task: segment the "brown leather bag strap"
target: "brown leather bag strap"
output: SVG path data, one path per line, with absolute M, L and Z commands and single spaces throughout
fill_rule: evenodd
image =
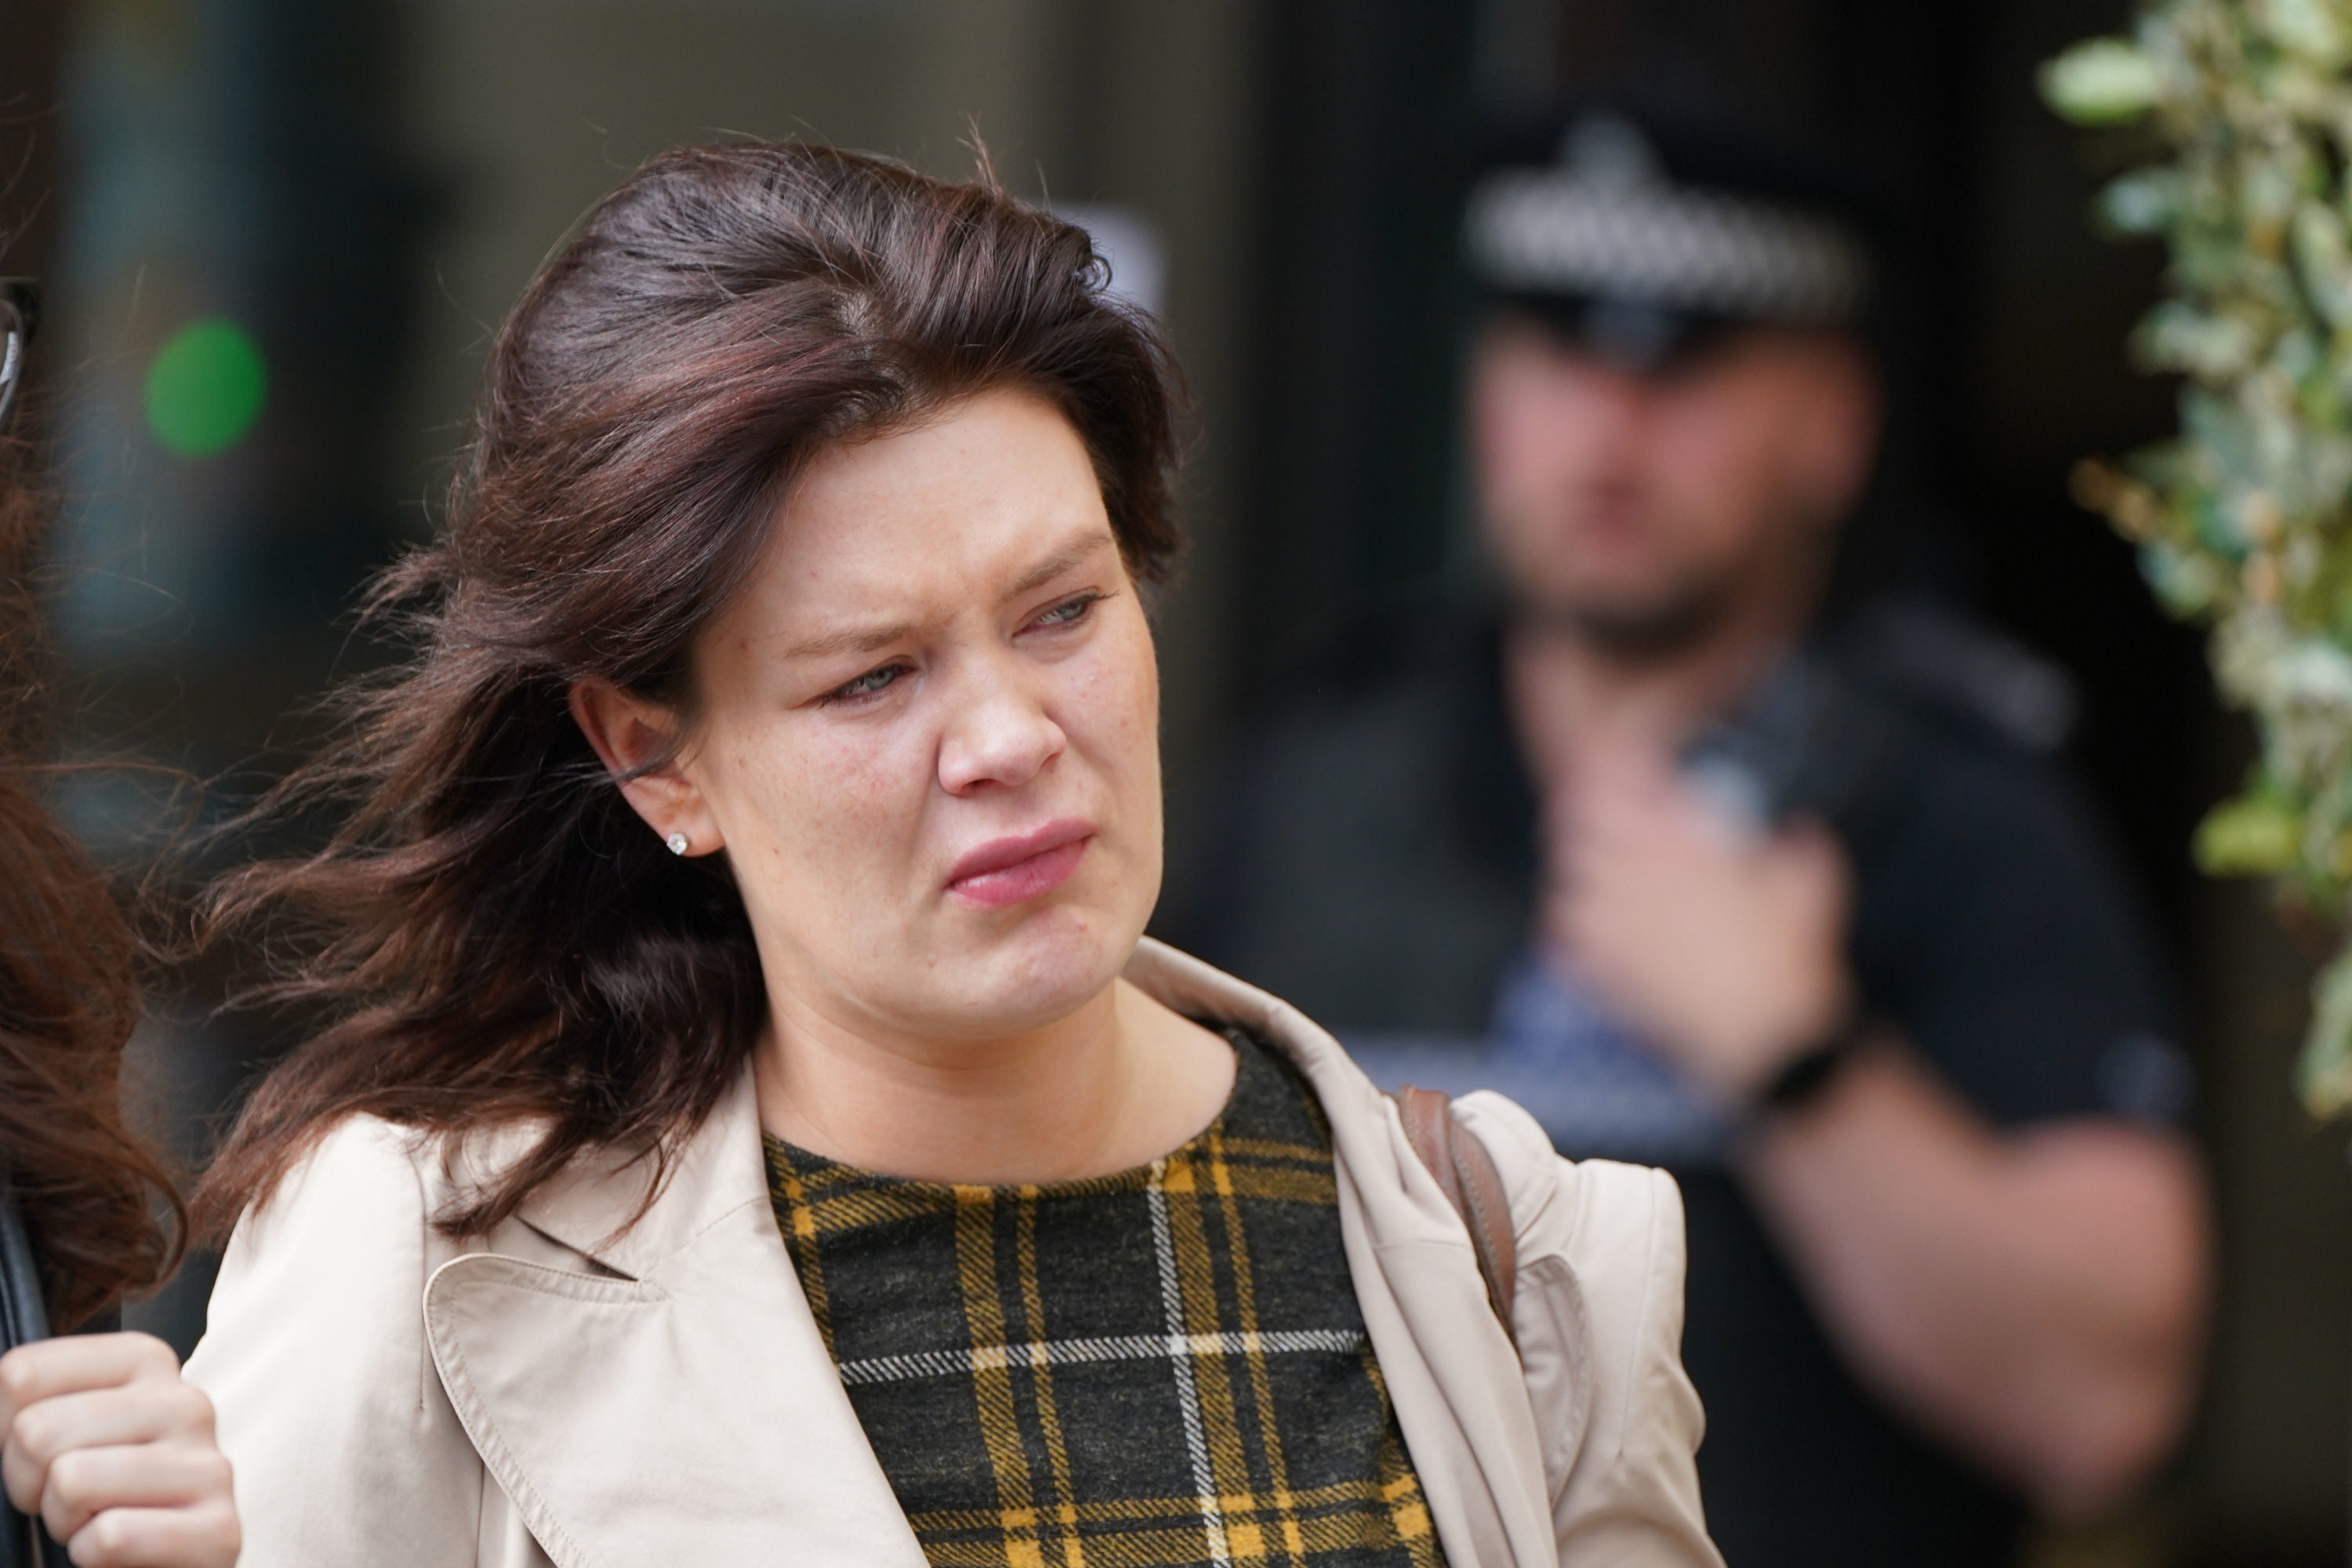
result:
M 1407 1141 L 1464 1223 L 1469 1236 L 1492 1310 L 1507 1338 L 1516 1345 L 1512 1307 L 1516 1297 L 1516 1238 L 1507 1197 L 1500 1174 L 1482 1141 L 1460 1127 L 1452 1115 L 1448 1095 L 1407 1085 L 1393 1092 Z

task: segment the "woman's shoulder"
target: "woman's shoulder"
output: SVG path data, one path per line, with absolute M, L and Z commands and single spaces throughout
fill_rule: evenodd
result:
M 1534 1117 L 1501 1094 L 1481 1089 L 1454 1101 L 1459 1122 L 1486 1144 L 1510 1194 L 1515 1227 L 1522 1253 L 1549 1247 L 1567 1255 L 1641 1257 L 1647 1265 L 1667 1269 L 1678 1300 L 1682 1263 L 1682 1211 L 1679 1188 L 1664 1171 L 1606 1161 L 1562 1160 Z M 1308 1079 L 1338 1132 L 1343 1121 L 1374 1129 L 1394 1116 L 1377 1088 L 1329 1034 L 1294 1006 L 1191 955 L 1148 938 L 1139 944 L 1125 977 L 1163 1004 L 1194 1019 L 1235 1025 L 1275 1045 Z M 1623 1267 L 1612 1267 L 1612 1277 L 1624 1277 Z
M 188 1362 L 188 1377 L 214 1396 L 226 1433 L 241 1432 L 257 1411 L 276 1410 L 289 1377 L 370 1407 L 415 1403 L 425 1363 L 420 1310 L 424 1283 L 451 1247 L 432 1230 L 428 1143 L 414 1131 L 373 1117 L 350 1117 L 335 1124 L 237 1224 L 223 1253 L 208 1306 L 205 1333 Z
M 1456 1116 L 1464 1126 L 1480 1137 L 1516 1197 L 1522 1186 L 1540 1194 L 1555 1185 L 1568 1190 L 1570 1201 L 1581 1206 L 1642 1209 L 1669 1204 L 1679 1219 L 1679 1189 L 1670 1173 L 1659 1168 L 1604 1159 L 1571 1159 L 1561 1156 L 1534 1116 L 1512 1100 L 1495 1090 L 1477 1090 L 1454 1100 Z
M 463 1248 L 442 1236 L 434 1223 L 460 1194 L 488 1179 L 530 1147 L 540 1130 L 521 1123 L 457 1135 L 354 1112 L 332 1124 L 239 1219 L 224 1257 L 224 1267 L 252 1261 L 257 1253 L 352 1253 L 349 1261 L 362 1276 L 393 1259 L 406 1263 Z
M 247 1521 L 247 1560 L 282 1563 L 470 1562 L 485 1495 L 480 1463 L 443 1390 L 426 1336 L 421 1303 L 433 1271 L 467 1246 L 444 1237 L 431 1223 L 442 1187 L 444 1140 L 372 1116 L 339 1121 L 236 1226 L 212 1290 L 205 1334 L 187 1362 L 186 1377 L 213 1399 L 220 1444 L 236 1468 L 237 1500 Z
M 239 1218 L 224 1252 L 211 1314 L 215 1323 L 250 1290 L 260 1303 L 307 1298 L 324 1292 L 345 1298 L 377 1294 L 418 1279 L 436 1259 L 432 1217 L 447 1195 L 446 1140 L 372 1115 L 352 1115 L 337 1121 Z
M 395 1384 L 414 1378 L 424 1359 L 422 1303 L 426 1284 L 439 1266 L 490 1244 L 487 1238 L 452 1237 L 435 1222 L 488 1163 L 510 1155 L 524 1133 L 489 1132 L 462 1139 L 369 1115 L 352 1113 L 329 1127 L 274 1186 L 239 1218 L 223 1252 L 208 1308 L 205 1336 L 190 1363 L 190 1373 L 209 1384 L 286 1354 L 341 1367 L 346 1378 L 364 1381 L 372 1366 Z
M 311 1209 L 356 1205 L 378 1212 L 390 1205 L 421 1209 L 429 1174 L 438 1162 L 427 1155 L 442 1141 L 417 1129 L 370 1114 L 351 1114 L 331 1124 L 287 1169 L 279 1180 L 249 1208 L 237 1226 L 239 1235 L 280 1228 Z
M 1486 1146 L 1509 1195 L 1522 1271 L 1547 1257 L 1558 1257 L 1570 1270 L 1599 1337 L 1638 1341 L 1661 1337 L 1678 1344 L 1685 1260 L 1684 1215 L 1679 1186 L 1664 1170 L 1601 1159 L 1571 1160 L 1559 1156 L 1542 1128 L 1528 1111 L 1498 1093 L 1478 1090 L 1454 1101 L 1459 1122 Z
M 1545 1462 L 1563 1555 L 1628 1561 L 1722 1564 L 1706 1533 L 1694 1458 L 1705 1431 L 1705 1412 L 1681 1360 L 1685 1254 L 1680 1187 L 1665 1171 L 1609 1161 L 1562 1159 L 1532 1115 L 1501 1095 L 1482 1090 L 1457 1100 L 1462 1125 L 1486 1144 L 1509 1190 L 1518 1244 L 1517 1339 L 1527 1386 L 1547 1433 L 1581 1433 L 1572 1440 L 1547 1438 Z

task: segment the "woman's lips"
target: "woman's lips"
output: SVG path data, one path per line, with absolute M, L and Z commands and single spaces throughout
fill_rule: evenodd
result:
M 948 890 L 960 898 L 990 908 L 1005 908 L 1043 895 L 1060 886 L 1075 872 L 1094 836 L 1090 823 L 1062 819 L 1025 834 L 993 840 L 969 852 L 958 861 L 948 882 Z

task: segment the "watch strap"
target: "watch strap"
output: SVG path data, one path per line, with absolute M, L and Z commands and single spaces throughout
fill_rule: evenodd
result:
M 1869 1037 L 1873 1019 L 1858 1005 L 1847 1009 L 1837 1024 L 1788 1060 L 1769 1077 L 1754 1097 L 1753 1107 L 1760 1114 L 1779 1114 L 1797 1110 L 1820 1101 Z

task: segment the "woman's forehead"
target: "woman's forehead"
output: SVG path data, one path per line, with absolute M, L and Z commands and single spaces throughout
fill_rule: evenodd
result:
M 909 427 L 817 453 L 783 499 L 777 531 L 805 551 L 840 543 L 855 553 L 903 540 L 942 548 L 985 531 L 1018 532 L 1024 520 L 1049 528 L 1074 511 L 1100 510 L 1099 487 L 1086 447 L 1057 407 L 1029 392 L 998 390 L 967 398 Z
M 776 630 L 869 614 L 916 600 L 954 599 L 1024 592 L 1097 554 L 1118 551 L 1093 466 L 1075 430 L 1053 405 L 1024 394 L 992 394 L 971 399 L 923 426 L 822 455 L 787 492 L 743 605 Z

